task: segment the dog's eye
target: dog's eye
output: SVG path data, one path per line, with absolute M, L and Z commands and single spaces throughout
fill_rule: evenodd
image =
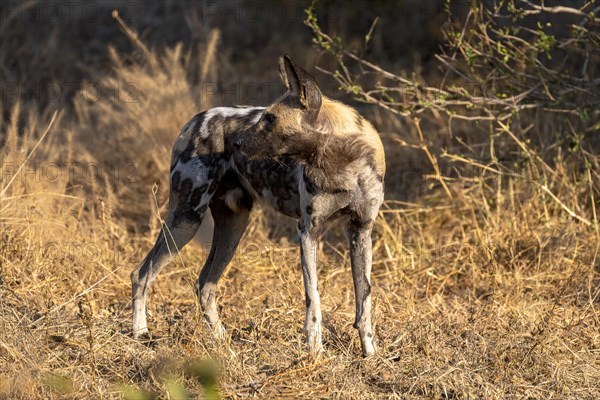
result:
M 265 121 L 267 124 L 271 124 L 275 122 L 276 118 L 276 117 L 274 114 L 270 113 L 266 113 L 264 116 Z

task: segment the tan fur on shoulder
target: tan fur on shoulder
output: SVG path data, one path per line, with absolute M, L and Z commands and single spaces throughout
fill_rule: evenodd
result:
M 381 176 L 385 176 L 385 162 L 384 149 L 378 133 L 371 124 L 371 123 L 358 114 L 356 110 L 342 103 L 323 96 L 321 108 L 317 118 L 316 129 L 324 133 L 338 135 L 359 134 L 359 138 L 374 150 L 378 171 Z

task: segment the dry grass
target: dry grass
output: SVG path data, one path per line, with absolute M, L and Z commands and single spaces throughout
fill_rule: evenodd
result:
M 303 333 L 304 303 L 298 251 L 290 222 L 258 209 L 236 256 L 219 286 L 221 315 L 231 337 L 226 344 L 213 344 L 191 290 L 206 252 L 191 245 L 158 277 L 150 296 L 149 323 L 157 339 L 151 343 L 136 342 L 130 336 L 130 272 L 150 248 L 159 227 L 157 209 L 166 199 L 166 181 L 171 145 L 181 125 L 199 109 L 211 104 L 198 102 L 198 84 L 191 84 L 190 71 L 200 71 L 201 78 L 220 68 L 221 59 L 193 61 L 178 45 L 160 52 L 152 50 L 138 60 L 125 60 L 115 51 L 111 52 L 113 71 L 98 81 L 109 88 L 136 81 L 139 97 L 131 103 L 109 95 L 92 102 L 78 96 L 72 110 L 62 110 L 44 138 L 53 110 L 42 113 L 18 104 L 9 110 L 11 118 L 0 127 L 2 137 L 0 197 L 0 398 L 140 398 L 151 395 L 160 398 L 211 396 L 210 366 L 198 360 L 215 360 L 218 395 L 227 398 L 317 398 L 488 399 L 524 398 L 594 399 L 600 397 L 600 288 L 598 251 L 600 243 L 596 212 L 599 194 L 596 187 L 598 156 L 589 155 L 591 164 L 576 180 L 569 165 L 559 159 L 542 175 L 543 166 L 533 163 L 527 171 L 532 179 L 492 172 L 475 164 L 471 156 L 452 161 L 469 164 L 473 173 L 466 177 L 444 178 L 415 176 L 403 183 L 403 166 L 428 162 L 421 150 L 402 148 L 395 139 L 400 128 L 426 149 L 437 146 L 437 132 L 421 131 L 390 116 L 371 115 L 385 138 L 389 166 L 387 198 L 376 226 L 374 244 L 374 319 L 379 352 L 375 357 L 363 360 L 353 323 L 354 303 L 348 251 L 338 224 L 325 233 L 319 261 L 326 352 L 315 358 L 306 354 Z M 405 188 L 417 188 L 411 202 L 401 201 Z M 205 48 L 218 40 L 218 30 L 207 34 Z

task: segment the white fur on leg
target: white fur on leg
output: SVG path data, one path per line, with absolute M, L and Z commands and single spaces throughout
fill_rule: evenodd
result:
M 146 319 L 145 305 L 140 301 L 134 301 L 133 308 L 133 328 L 132 326 L 133 333 L 133 337 L 136 339 L 143 335 L 149 333 Z
M 317 354 L 323 351 L 321 321 L 315 322 L 307 321 L 307 327 L 305 327 L 305 331 L 307 339 L 308 347 L 309 352 Z
M 306 335 L 308 348 L 309 352 L 316 354 L 321 352 L 323 350 L 322 337 L 322 316 L 320 310 L 320 300 L 318 292 L 312 294 L 312 300 L 310 304 L 306 309 L 306 314 L 304 330 Z
M 371 333 L 369 337 L 369 334 L 365 334 L 361 336 L 361 343 L 364 356 L 368 357 L 374 355 L 376 351 L 375 347 L 374 346 L 372 334 Z
M 209 326 L 214 339 L 218 341 L 222 341 L 226 339 L 227 337 L 227 332 L 221 321 L 217 321 L 216 323 L 209 323 Z
M 308 234 L 305 230 L 299 229 L 300 240 L 302 248 L 301 255 L 301 262 L 302 266 L 306 300 L 305 332 L 308 344 L 308 348 L 311 353 L 319 353 L 322 349 L 322 316 L 320 306 L 320 297 L 317 285 L 316 260 L 317 244 L 315 238 Z

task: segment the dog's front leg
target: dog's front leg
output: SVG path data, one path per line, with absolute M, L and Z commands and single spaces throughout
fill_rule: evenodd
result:
M 375 354 L 375 348 L 373 342 L 373 333 L 371 321 L 371 277 L 372 255 L 372 244 L 371 240 L 372 222 L 363 222 L 351 219 L 348 224 L 347 231 L 349 241 L 351 256 L 351 262 L 355 291 L 356 313 L 354 327 L 358 329 L 363 353 L 366 357 Z
M 322 349 L 322 318 L 320 306 L 320 296 L 318 291 L 317 274 L 317 253 L 318 247 L 317 243 L 318 235 L 318 229 L 309 221 L 301 220 L 298 225 L 298 229 L 301 245 L 301 261 L 305 291 L 306 309 L 306 316 L 304 329 L 307 337 L 309 351 L 313 353 L 319 353 Z

